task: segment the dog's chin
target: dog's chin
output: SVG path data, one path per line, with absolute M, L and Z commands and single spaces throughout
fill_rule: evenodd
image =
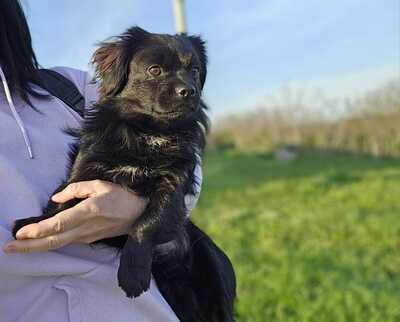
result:
M 177 110 L 165 111 L 159 111 L 153 110 L 152 113 L 156 119 L 172 119 L 184 117 L 185 113 L 181 111 Z
M 185 108 L 181 108 L 183 107 L 179 106 L 171 110 L 153 110 L 152 112 L 153 116 L 157 119 L 166 121 L 171 122 L 176 121 L 180 121 L 191 118 L 194 114 L 198 111 L 199 107 Z

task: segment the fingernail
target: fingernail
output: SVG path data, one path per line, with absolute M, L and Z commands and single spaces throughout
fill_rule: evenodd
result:
M 57 201 L 59 196 L 59 193 L 55 193 L 57 194 L 54 194 L 51 198 L 52 201 Z
M 28 237 L 28 233 L 25 231 L 21 231 L 23 232 L 17 232 L 16 237 L 18 239 L 24 239 Z
M 6 245 L 3 249 L 3 251 L 6 253 L 10 253 L 15 251 L 16 249 L 16 247 L 14 245 L 10 244 Z

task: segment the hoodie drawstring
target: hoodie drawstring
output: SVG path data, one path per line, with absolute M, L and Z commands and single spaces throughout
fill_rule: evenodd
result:
M 8 104 L 15 120 L 16 121 L 24 139 L 26 148 L 27 148 L 28 154 L 30 159 L 33 159 L 33 156 L 32 149 L 29 137 L 25 128 L 23 122 L 18 113 L 13 102 L 6 78 L 0 65 L 0 74 L 4 89 Z

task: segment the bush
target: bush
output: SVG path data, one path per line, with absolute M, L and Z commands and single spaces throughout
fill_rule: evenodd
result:
M 222 150 L 235 148 L 239 150 L 252 151 L 270 151 L 281 145 L 299 145 L 312 149 L 330 149 L 382 156 L 400 156 L 400 80 L 392 80 L 379 89 L 372 91 L 357 99 L 330 100 L 322 98 L 318 108 L 308 106 L 298 99 L 302 95 L 297 95 L 295 101 L 291 99 L 292 95 L 287 91 L 280 103 L 273 105 L 266 105 L 248 113 L 234 116 L 229 116 L 219 121 L 210 136 L 210 145 Z

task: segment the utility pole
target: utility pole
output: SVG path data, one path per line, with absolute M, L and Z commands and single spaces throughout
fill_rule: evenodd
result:
M 184 0 L 173 0 L 174 12 L 175 17 L 175 21 L 176 29 L 177 33 L 182 33 L 186 32 L 185 10 L 184 5 Z

